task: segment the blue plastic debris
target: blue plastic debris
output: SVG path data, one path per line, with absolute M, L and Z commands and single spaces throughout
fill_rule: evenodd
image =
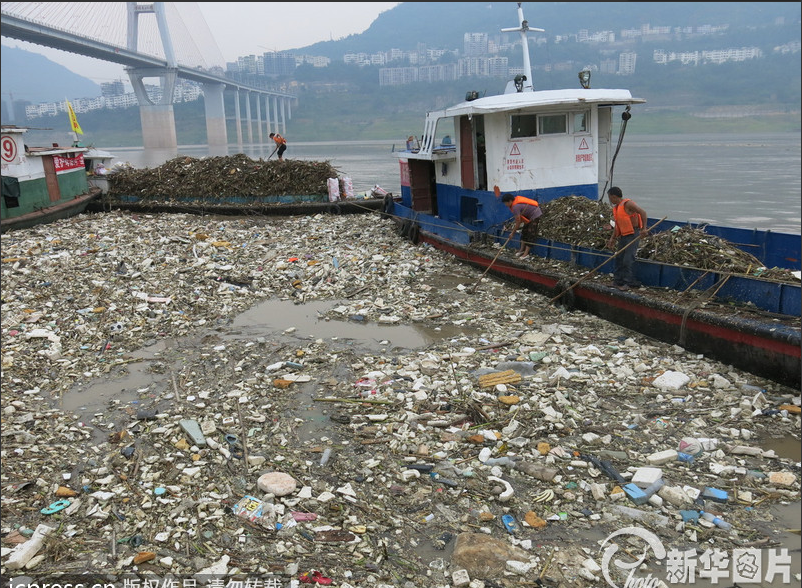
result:
M 501 518 L 503 524 L 506 530 L 511 534 L 518 530 L 518 526 L 513 516 L 509 514 L 504 514 Z
M 710 487 L 706 487 L 702 493 L 702 497 L 707 500 L 711 500 L 715 502 L 724 503 L 728 502 L 728 494 L 726 491 Z
M 623 490 L 634 504 L 639 505 L 645 504 L 649 498 L 645 492 L 634 483 L 629 483 L 623 487 Z
M 51 504 L 47 507 L 43 508 L 40 512 L 46 515 L 53 514 L 62 510 L 70 506 L 71 502 L 66 499 L 61 499 Z

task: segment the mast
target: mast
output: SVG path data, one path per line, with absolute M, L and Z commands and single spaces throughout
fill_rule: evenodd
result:
M 529 50 L 527 31 L 544 32 L 544 29 L 538 28 L 530 28 L 527 21 L 523 17 L 522 3 L 518 2 L 518 10 L 519 26 L 514 28 L 502 28 L 501 32 L 520 32 L 523 54 L 523 66 L 525 78 L 523 81 L 523 86 L 521 91 L 533 91 L 532 77 Z

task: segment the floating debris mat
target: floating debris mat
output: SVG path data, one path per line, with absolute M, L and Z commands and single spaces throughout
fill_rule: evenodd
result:
M 108 200 L 117 200 L 127 197 L 134 197 L 141 201 L 187 201 L 212 203 L 240 198 L 246 200 L 261 197 L 276 197 L 275 203 L 294 201 L 297 195 L 327 199 L 328 192 L 327 179 L 339 177 L 338 170 L 327 161 L 275 160 L 252 159 L 243 154 L 199 159 L 187 156 L 178 156 L 155 168 L 133 169 L 122 169 L 109 176 Z

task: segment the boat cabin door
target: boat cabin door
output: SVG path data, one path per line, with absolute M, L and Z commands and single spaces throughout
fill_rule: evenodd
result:
M 414 160 L 410 159 L 408 162 L 409 172 L 409 179 L 412 202 L 412 209 L 418 212 L 430 214 L 438 216 L 436 180 L 435 167 L 433 162 L 421 160 Z
M 41 159 L 42 161 L 45 177 L 46 185 L 50 202 L 58 202 L 61 198 L 60 186 L 59 185 L 54 160 L 52 155 L 43 155 Z
M 459 120 L 460 132 L 460 157 L 461 187 L 470 190 L 487 190 L 486 160 L 483 115 L 461 116 Z

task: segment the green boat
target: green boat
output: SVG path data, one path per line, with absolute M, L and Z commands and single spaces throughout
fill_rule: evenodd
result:
M 89 185 L 84 155 L 89 149 L 85 147 L 52 145 L 48 147 L 31 147 L 25 144 L 24 136 L 28 128 L 4 125 L 2 129 L 2 197 L 0 201 L 0 234 L 13 230 L 31 227 L 71 217 L 84 212 L 89 203 L 100 196 L 101 189 Z

